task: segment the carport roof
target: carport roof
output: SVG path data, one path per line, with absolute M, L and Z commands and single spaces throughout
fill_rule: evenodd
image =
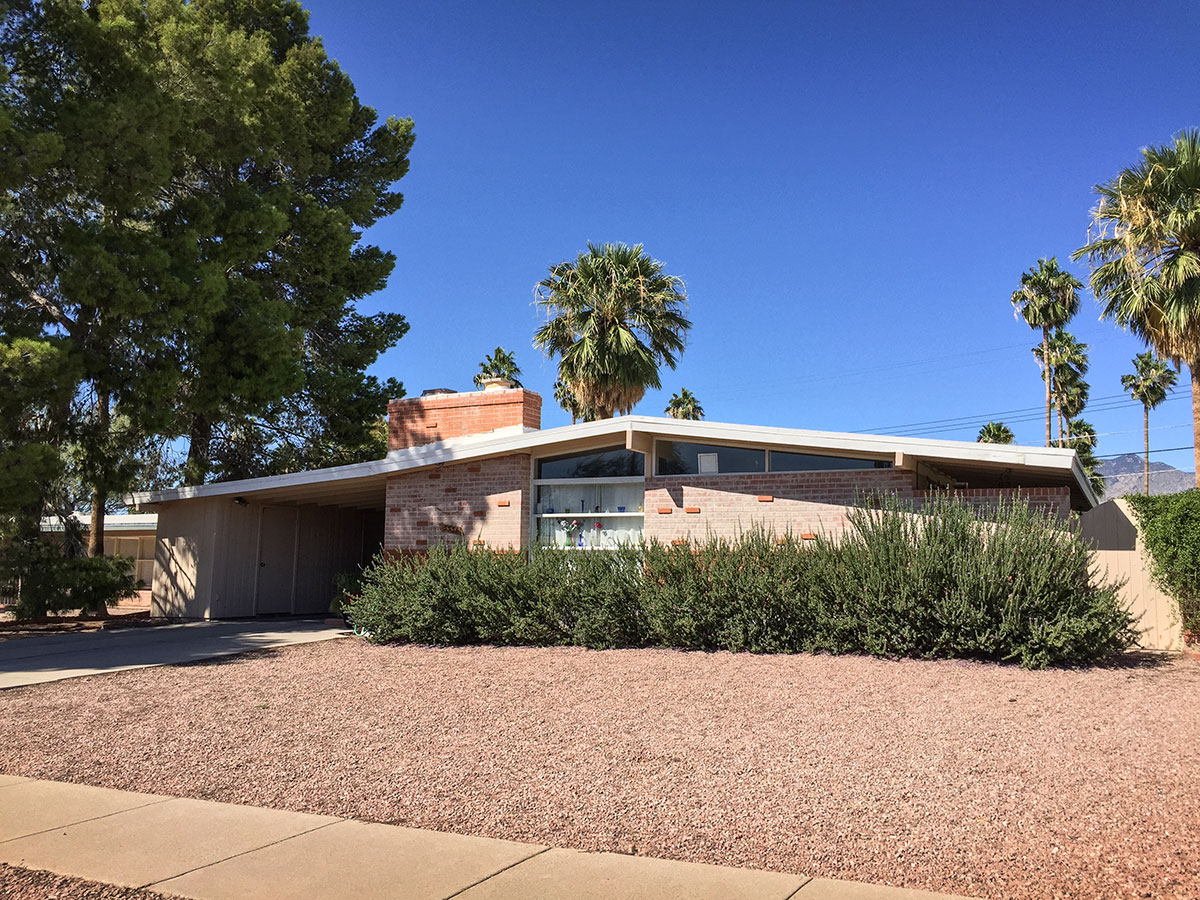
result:
M 1020 470 L 1019 480 L 1027 486 L 1070 486 L 1074 505 L 1089 509 L 1098 502 L 1073 449 L 1019 446 L 731 424 L 634 415 L 542 430 L 512 428 L 393 451 L 381 460 L 280 475 L 133 494 L 129 502 L 137 506 L 223 495 L 250 496 L 264 502 L 298 502 L 382 508 L 382 487 L 389 475 L 426 467 L 518 453 L 548 455 L 570 451 L 573 445 L 598 447 L 606 440 L 645 450 L 652 438 L 746 445 L 811 452 L 892 459 L 899 468 L 913 468 L 922 463 L 939 469 L 950 475 L 986 474 L 997 477 Z

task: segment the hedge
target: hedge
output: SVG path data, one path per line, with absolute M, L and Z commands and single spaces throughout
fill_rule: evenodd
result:
M 1176 600 L 1183 629 L 1192 636 L 1193 641 L 1200 640 L 1200 490 L 1192 489 L 1177 494 L 1152 496 L 1132 495 L 1125 498 L 1134 512 L 1142 539 L 1148 553 L 1152 576 L 1161 588 Z
M 1096 579 L 1087 546 L 1057 520 L 1018 501 L 982 512 L 954 498 L 942 496 L 916 511 L 896 501 L 850 511 L 848 531 L 838 540 L 804 541 L 763 531 L 670 546 L 657 543 L 600 551 L 537 548 L 528 553 L 473 551 L 463 545 L 439 547 L 420 557 L 379 557 L 364 573 L 361 591 L 349 611 L 356 626 L 375 641 L 438 644 L 578 645 L 592 648 L 653 647 L 781 653 L 805 652 L 864 653 L 885 657 L 964 658 L 1017 662 L 1028 668 L 1098 661 L 1135 643 L 1133 620 L 1118 598 L 1118 585 Z

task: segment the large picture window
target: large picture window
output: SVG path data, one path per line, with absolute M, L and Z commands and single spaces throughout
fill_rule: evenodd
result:
M 619 446 L 581 453 L 543 458 L 536 463 L 535 496 L 535 532 L 541 545 L 580 549 L 603 549 L 641 540 L 643 531 L 644 474 L 645 456 Z

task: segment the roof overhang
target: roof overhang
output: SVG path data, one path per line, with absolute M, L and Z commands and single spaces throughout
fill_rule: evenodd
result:
M 299 502 L 368 507 L 382 505 L 378 491 L 389 475 L 435 466 L 520 453 L 543 457 L 585 448 L 619 444 L 648 453 L 654 438 L 789 449 L 807 452 L 892 460 L 899 468 L 918 461 L 936 467 L 1014 474 L 1019 482 L 1022 474 L 1044 482 L 1071 487 L 1074 505 L 1090 508 L 1098 503 L 1074 450 L 769 427 L 640 416 L 628 416 L 542 430 L 511 429 L 392 451 L 380 460 L 302 472 L 132 494 L 130 504 L 138 506 L 207 497 L 252 495 L 259 502 Z

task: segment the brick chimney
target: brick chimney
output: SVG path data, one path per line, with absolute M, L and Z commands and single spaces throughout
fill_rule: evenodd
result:
M 460 393 L 440 389 L 425 392 L 421 397 L 390 401 L 388 408 L 389 422 L 389 450 L 397 450 L 464 436 L 485 434 L 499 429 L 517 426 L 533 429 L 539 429 L 542 398 L 538 393 L 520 388 L 512 388 L 509 382 L 499 379 L 489 379 L 483 390 Z

